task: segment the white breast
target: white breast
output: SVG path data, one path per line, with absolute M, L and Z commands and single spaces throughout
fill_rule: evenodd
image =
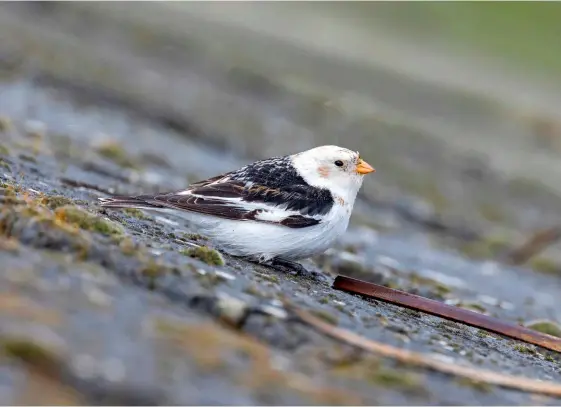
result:
M 290 228 L 285 226 L 269 224 L 263 222 L 227 220 L 193 213 L 182 213 L 183 217 L 192 223 L 220 249 L 227 253 L 237 256 L 247 256 L 262 261 L 266 261 L 278 257 L 289 260 L 303 259 L 323 252 L 334 244 L 338 237 L 346 231 L 350 217 L 351 209 L 349 204 L 343 205 L 336 204 L 319 224 L 303 228 Z M 274 214 L 268 216 L 275 217 Z

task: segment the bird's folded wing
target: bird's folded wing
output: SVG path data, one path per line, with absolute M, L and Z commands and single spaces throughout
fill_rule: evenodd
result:
M 293 228 L 301 228 L 315 225 L 321 222 L 321 216 L 326 214 L 331 209 L 332 203 L 331 197 L 316 193 L 308 187 L 300 185 L 294 185 L 283 188 L 271 188 L 255 185 L 247 185 L 238 181 L 226 179 L 222 181 L 191 186 L 190 190 L 153 196 L 142 196 L 136 197 L 148 202 L 172 208 L 200 213 L 227 219 L 244 221 L 251 220 L 277 224 Z

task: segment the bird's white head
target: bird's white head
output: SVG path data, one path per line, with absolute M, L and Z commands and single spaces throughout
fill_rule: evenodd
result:
M 364 175 L 375 171 L 373 167 L 361 158 L 358 152 L 336 146 L 327 145 L 318 147 L 296 154 L 292 155 L 292 162 L 294 166 L 307 183 L 315 187 L 326 188 L 336 195 L 353 203 L 362 184 Z

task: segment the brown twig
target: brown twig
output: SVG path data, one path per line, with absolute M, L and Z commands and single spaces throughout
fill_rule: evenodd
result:
M 359 294 L 389 302 L 401 306 L 421 311 L 447 319 L 486 330 L 529 343 L 551 350 L 561 352 L 561 338 L 541 333 L 518 325 L 510 324 L 476 312 L 449 305 L 405 292 L 388 288 L 383 286 L 344 276 L 338 275 L 333 284 L 333 288 L 344 291 Z
M 538 231 L 524 244 L 508 253 L 505 260 L 507 263 L 515 265 L 520 265 L 525 263 L 532 257 L 538 254 L 554 243 L 561 239 L 561 227 L 551 227 L 553 228 L 543 229 Z
M 345 329 L 334 326 L 291 304 L 285 304 L 286 308 L 302 322 L 334 339 L 361 349 L 394 359 L 401 362 L 431 369 L 444 373 L 466 378 L 475 382 L 479 382 L 536 393 L 559 397 L 561 393 L 561 385 L 551 382 L 538 381 L 522 377 L 513 376 L 476 368 L 443 362 L 432 357 L 419 353 L 401 349 L 365 338 Z

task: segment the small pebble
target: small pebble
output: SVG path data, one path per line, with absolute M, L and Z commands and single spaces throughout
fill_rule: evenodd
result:
M 482 265 L 480 269 L 479 269 L 482 275 L 487 276 L 494 276 L 500 272 L 500 268 L 496 262 L 487 261 L 482 264 Z
M 155 216 L 154 219 L 158 222 L 167 224 L 173 226 L 179 226 L 179 223 L 163 217 L 159 216 Z
M 244 301 L 234 297 L 225 294 L 221 294 L 218 300 L 217 307 L 218 305 L 219 315 L 222 320 L 233 325 L 236 325 L 246 316 L 248 308 L 248 304 Z
M 83 289 L 89 301 L 94 304 L 100 306 L 110 306 L 112 301 L 110 296 L 101 290 L 96 287 L 90 287 Z
M 76 375 L 84 379 L 93 379 L 99 375 L 99 371 L 96 360 L 94 357 L 88 354 L 78 354 L 72 362 L 72 366 L 76 373 Z
M 236 277 L 229 273 L 222 271 L 215 271 L 215 275 L 216 275 L 225 279 L 231 281 L 236 279 Z
M 24 130 L 28 136 L 42 138 L 45 136 L 46 132 L 46 126 L 43 122 L 35 120 L 29 120 L 24 123 Z
M 499 305 L 500 301 L 497 299 L 487 295 L 481 294 L 477 296 L 477 298 L 478 300 L 486 304 L 491 306 L 495 306 Z
M 399 268 L 400 264 L 397 260 L 387 256 L 377 256 L 377 259 L 376 259 L 378 263 L 387 267 L 394 268 Z
M 1 115 L 0 118 L 0 132 L 5 132 L 11 129 L 12 127 L 12 123 L 11 119 L 7 116 Z
M 122 382 L 126 377 L 126 369 L 122 361 L 114 358 L 103 361 L 101 368 L 101 374 L 107 381 L 114 382 Z
M 438 353 L 434 353 L 434 352 L 429 355 L 432 357 L 432 358 L 438 360 L 438 361 L 450 364 L 454 364 L 456 359 L 453 357 L 446 355 L 445 355 Z

